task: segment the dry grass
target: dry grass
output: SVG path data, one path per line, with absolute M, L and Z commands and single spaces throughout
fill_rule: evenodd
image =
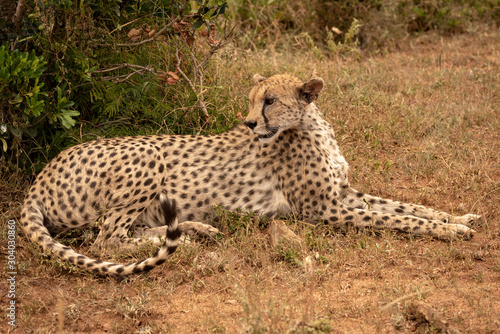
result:
M 169 333 L 340 333 L 411 332 L 416 329 L 431 333 L 438 331 L 432 326 L 417 326 L 408 313 L 410 301 L 423 301 L 431 305 L 454 327 L 465 333 L 497 333 L 500 327 L 500 209 L 498 205 L 500 198 L 500 34 L 496 31 L 488 35 L 464 35 L 449 39 L 426 37 L 413 40 L 400 52 L 370 57 L 360 61 L 320 60 L 304 49 L 284 54 L 245 52 L 241 50 L 228 50 L 233 61 L 226 63 L 222 57 L 215 77 L 220 85 L 228 88 L 234 99 L 227 112 L 244 111 L 251 77 L 256 71 L 265 76 L 280 72 L 292 72 L 306 80 L 315 69 L 328 85 L 317 103 L 335 127 L 341 147 L 352 168 L 351 181 L 358 189 L 375 195 L 422 204 L 457 214 L 476 213 L 485 217 L 475 228 L 478 232 L 472 241 L 439 242 L 428 238 L 413 238 L 390 232 L 375 235 L 369 231 L 333 233 L 324 228 L 312 228 L 292 219 L 287 222 L 303 241 L 299 246 L 289 245 L 276 250 L 270 244 L 265 221 L 260 225 L 252 218 L 229 215 L 218 224 L 226 231 L 225 237 L 213 242 L 202 242 L 183 247 L 164 265 L 145 276 L 137 276 L 121 282 L 91 276 L 43 255 L 38 248 L 19 238 L 17 242 L 18 267 L 17 284 L 17 332 L 39 333 L 62 332 Z M 17 217 L 26 181 L 10 180 L 11 191 L 2 195 L 2 222 Z M 4 294 L 1 305 L 5 311 L 8 301 Z M 7 281 L 1 280 L 0 286 L 3 292 Z M 2 227 L 2 241 L 7 239 Z M 307 269 L 303 264 L 309 255 Z

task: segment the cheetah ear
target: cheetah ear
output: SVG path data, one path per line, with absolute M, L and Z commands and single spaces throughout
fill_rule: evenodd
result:
M 263 77 L 258 74 L 255 74 L 253 77 L 254 83 L 258 84 L 259 83 L 267 79 L 266 77 Z
M 299 89 L 299 94 L 300 98 L 304 100 L 308 103 L 310 103 L 316 100 L 318 96 L 324 85 L 324 80 L 319 77 L 314 77 L 302 85 Z

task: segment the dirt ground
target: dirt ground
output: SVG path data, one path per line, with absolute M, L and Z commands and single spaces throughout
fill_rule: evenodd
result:
M 247 81 L 255 71 L 265 75 L 280 72 L 291 72 L 306 78 L 314 68 L 325 80 L 327 87 L 317 103 L 334 126 L 342 150 L 352 168 L 351 183 L 358 189 L 374 195 L 425 205 L 458 215 L 475 212 L 483 217 L 474 228 L 477 232 L 472 240 L 437 241 L 430 238 L 406 236 L 392 232 L 350 231 L 334 233 L 323 227 L 313 227 L 292 219 L 285 223 L 301 238 L 301 243 L 272 247 L 268 234 L 268 224 L 259 224 L 253 219 L 229 217 L 219 225 L 226 235 L 216 240 L 205 240 L 182 246 L 165 264 L 149 273 L 121 281 L 93 276 L 43 254 L 38 247 L 27 242 L 18 230 L 16 241 L 16 275 L 9 275 L 8 267 L 0 284 L 3 333 L 364 333 L 459 333 L 500 333 L 500 124 L 500 34 L 496 31 L 462 35 L 450 38 L 424 37 L 411 39 L 403 49 L 352 61 L 337 58 L 319 60 L 304 52 L 247 54 L 238 58 L 227 72 L 226 84 L 233 86 L 235 97 L 248 89 Z M 26 180 L 12 177 L 2 181 L 0 249 L 2 262 L 8 257 L 8 220 L 19 221 L 20 206 L 28 185 Z M 89 255 L 87 238 L 81 236 L 66 243 Z M 15 327 L 8 325 L 10 300 L 15 300 Z M 130 261 L 117 255 L 115 261 Z M 15 286 L 6 279 L 15 276 Z M 237 226 L 231 234 L 227 225 Z M 15 298 L 8 297 L 14 288 Z

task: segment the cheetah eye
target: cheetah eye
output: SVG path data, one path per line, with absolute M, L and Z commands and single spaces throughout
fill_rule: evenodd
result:
M 275 99 L 273 98 L 265 98 L 265 105 L 272 105 L 275 101 Z

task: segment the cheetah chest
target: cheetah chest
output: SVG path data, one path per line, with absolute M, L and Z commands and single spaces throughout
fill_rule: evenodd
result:
M 252 198 L 248 204 L 248 208 L 247 209 L 258 213 L 270 216 L 274 216 L 278 214 L 282 214 L 284 215 L 288 214 L 292 211 L 289 203 L 282 190 L 281 186 L 276 179 L 272 178 L 272 179 L 255 186 L 254 192 L 259 195 Z

